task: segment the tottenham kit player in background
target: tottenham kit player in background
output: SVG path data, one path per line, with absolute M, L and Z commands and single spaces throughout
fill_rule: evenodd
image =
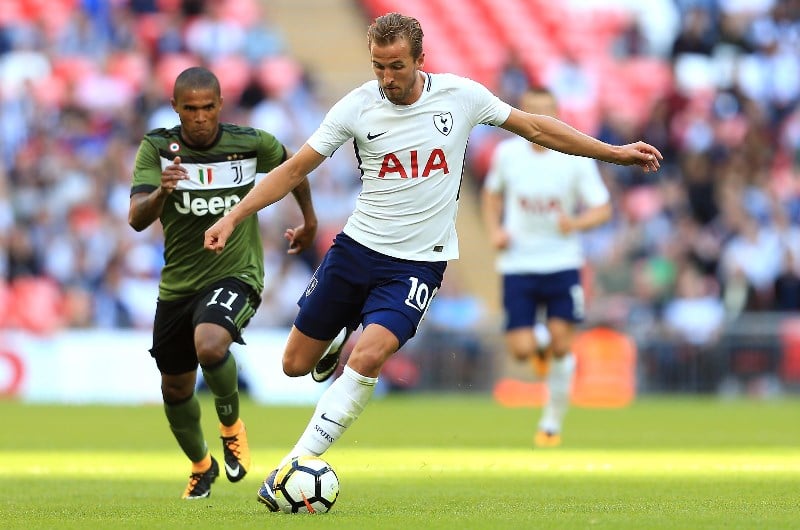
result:
M 576 365 L 572 345 L 577 324 L 583 321 L 585 303 L 580 271 L 585 261 L 579 232 L 593 228 L 609 220 L 612 214 L 610 196 L 594 160 L 567 155 L 526 141 L 518 136 L 500 142 L 494 152 L 482 195 L 483 216 L 493 245 L 499 250 L 497 268 L 503 278 L 503 304 L 506 316 L 505 337 L 508 350 L 516 359 L 532 361 L 536 374 L 545 378 L 549 394 L 533 442 L 541 448 L 560 445 L 563 420 L 569 404 L 571 384 Z M 557 116 L 557 106 L 554 96 L 546 90 L 530 89 L 521 96 L 521 110 L 536 114 Z M 547 323 L 535 334 L 534 322 L 538 315 Z

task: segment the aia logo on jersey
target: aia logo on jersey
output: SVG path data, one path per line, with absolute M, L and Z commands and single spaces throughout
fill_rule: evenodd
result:
M 450 133 L 453 127 L 453 118 L 451 112 L 444 112 L 433 115 L 434 124 L 437 130 L 441 133 L 446 136 Z
M 412 150 L 407 153 L 389 153 L 385 155 L 378 175 L 379 178 L 384 178 L 389 174 L 396 173 L 401 179 L 409 178 L 428 177 L 433 172 L 437 170 L 442 170 L 444 174 L 449 174 L 449 168 L 444 151 L 440 148 L 436 148 L 430 152 L 420 175 L 419 154 L 417 150 Z
M 555 212 L 557 213 L 562 211 L 562 207 L 560 201 L 557 197 L 553 198 L 523 197 L 518 197 L 518 204 L 522 210 L 530 213 L 544 215 Z

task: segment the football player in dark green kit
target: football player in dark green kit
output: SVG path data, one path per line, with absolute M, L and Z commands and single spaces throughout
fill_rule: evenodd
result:
M 180 73 L 175 82 L 171 103 L 180 120 L 180 126 L 150 131 L 142 140 L 135 160 L 128 222 L 138 232 L 160 219 L 164 235 L 164 261 L 155 316 L 151 353 L 159 369 L 165 413 L 176 440 L 192 464 L 191 477 L 182 498 L 193 499 L 209 497 L 211 485 L 219 473 L 219 463 L 211 456 L 200 423 L 200 404 L 194 392 L 198 365 L 214 398 L 219 421 L 226 475 L 232 483 L 243 479 L 251 463 L 245 427 L 239 416 L 237 363 L 228 348 L 233 341 L 243 343 L 241 333 L 259 306 L 264 285 L 263 249 L 255 214 L 237 227 L 224 254 L 208 253 L 203 247 L 204 232 L 254 186 L 257 175 L 265 174 L 291 156 L 277 138 L 262 130 L 219 122 L 223 101 L 217 76 L 203 67 L 192 67 Z M 285 230 L 291 255 L 311 246 L 318 226 L 306 178 L 292 192 L 302 212 L 305 224 Z

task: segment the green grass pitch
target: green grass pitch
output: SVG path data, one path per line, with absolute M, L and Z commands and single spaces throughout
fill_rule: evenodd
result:
M 178 499 L 188 478 L 188 465 L 171 436 L 160 406 L 126 407 L 24 405 L 0 400 L 0 529 L 142 528 L 197 529 L 281 528 L 380 529 L 724 529 L 800 529 L 800 401 L 796 398 L 763 401 L 644 397 L 625 409 L 572 409 L 567 419 L 564 445 L 553 450 L 532 449 L 531 440 L 539 410 L 500 408 L 488 396 L 407 394 L 376 398 L 357 422 L 325 456 L 340 476 L 341 494 L 331 513 L 316 516 L 272 514 L 254 500 L 259 483 L 291 446 L 308 419 L 311 407 L 265 407 L 246 401 L 241 405 L 253 453 L 253 470 L 237 485 L 218 478 L 210 499 L 188 502 Z M 221 454 L 211 400 L 203 397 L 203 420 L 211 450 Z

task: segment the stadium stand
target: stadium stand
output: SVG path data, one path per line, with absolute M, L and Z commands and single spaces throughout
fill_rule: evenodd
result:
M 615 220 L 586 236 L 593 290 L 590 321 L 626 330 L 635 340 L 640 361 L 645 368 L 682 355 L 666 325 L 664 310 L 676 294 L 678 276 L 690 268 L 703 278 L 701 295 L 718 301 L 726 313 L 718 339 L 709 346 L 725 360 L 726 336 L 750 323 L 777 338 L 787 315 L 800 309 L 800 221 L 800 9 L 796 0 L 768 0 L 751 4 L 718 0 L 588 1 L 506 0 L 360 0 L 361 26 L 376 15 L 395 9 L 418 16 L 425 28 L 426 66 L 430 71 L 449 71 L 473 77 L 512 100 L 521 80 L 551 87 L 563 103 L 563 118 L 582 130 L 616 143 L 641 137 L 660 147 L 667 159 L 657 176 L 605 165 L 601 166 L 615 201 Z M 148 327 L 161 256 L 158 228 L 135 234 L 126 224 L 129 178 L 134 152 L 143 132 L 175 120 L 167 101 L 175 74 L 190 64 L 205 64 L 218 72 L 224 84 L 227 118 L 274 130 L 280 139 L 295 149 L 319 123 L 329 103 L 309 72 L 321 68 L 307 52 L 300 62 L 286 43 L 307 39 L 300 24 L 278 28 L 270 24 L 270 3 L 253 0 L 122 0 L 111 2 L 72 0 L 5 0 L 0 15 L 0 277 L 0 331 L 26 328 L 36 333 L 71 326 Z M 322 221 L 320 251 L 342 223 L 358 187 L 358 177 L 346 156 L 312 177 Z M 261 214 L 270 273 L 292 285 L 302 284 L 320 253 L 287 264 L 282 251 L 281 227 L 296 213 L 282 204 Z M 476 190 L 500 132 L 478 129 L 470 143 L 470 167 Z M 254 326 L 283 326 L 292 321 L 294 300 L 269 291 Z M 778 344 L 783 369 L 753 376 L 784 377 L 783 384 L 796 384 L 796 339 L 751 347 L 769 357 Z M 667 391 L 679 388 L 645 370 L 645 386 Z M 22 306 L 36 309 L 26 317 L 12 316 Z M 344 51 L 342 56 L 355 57 L 361 49 Z M 293 2 L 273 2 L 288 10 Z M 37 288 L 18 288 L 30 280 Z

